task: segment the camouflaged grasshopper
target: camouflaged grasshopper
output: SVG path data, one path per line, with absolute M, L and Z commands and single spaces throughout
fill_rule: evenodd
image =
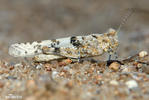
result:
M 40 42 L 26 43 L 20 43 L 12 44 L 9 49 L 9 54 L 15 57 L 34 57 L 34 60 L 37 62 L 48 61 L 57 59 L 66 58 L 78 59 L 86 57 L 91 57 L 101 55 L 107 52 L 110 54 L 114 53 L 116 50 L 118 46 L 118 41 L 117 32 L 113 29 L 109 29 L 106 33 L 102 34 L 93 34 L 85 36 L 75 36 L 63 38 L 51 40 L 45 40 Z

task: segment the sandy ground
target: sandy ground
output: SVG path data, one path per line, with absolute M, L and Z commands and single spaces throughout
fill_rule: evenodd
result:
M 106 31 L 110 28 L 117 29 L 123 18 L 128 12 L 128 8 L 135 8 L 135 12 L 128 20 L 123 26 L 118 34 L 119 38 L 120 45 L 117 51 L 118 55 L 118 60 L 121 61 L 129 56 L 133 56 L 143 50 L 149 52 L 149 28 L 148 30 L 149 24 L 149 1 L 145 0 L 83 0 L 14 0 L 1 0 L 0 3 L 0 100 L 10 99 L 13 100 L 19 99 L 28 100 L 36 100 L 37 98 L 43 100 L 51 99 L 52 100 L 60 100 L 58 99 L 67 100 L 75 99 L 82 100 L 98 100 L 99 98 L 103 100 L 123 100 L 125 99 L 130 100 L 134 99 L 135 100 L 148 100 L 149 96 L 149 78 L 148 74 L 149 66 L 147 62 L 149 61 L 148 56 L 136 58 L 133 58 L 136 60 L 128 61 L 123 63 L 114 62 L 107 65 L 105 60 L 108 58 L 106 54 L 102 57 L 98 57 L 94 58 L 98 62 L 93 62 L 90 60 L 85 60 L 80 63 L 74 63 L 68 64 L 64 61 L 53 61 L 49 63 L 33 63 L 30 59 L 26 60 L 22 58 L 17 58 L 11 57 L 8 53 L 8 49 L 11 44 L 18 42 L 28 42 L 50 39 L 66 37 L 68 36 L 85 35 L 93 33 L 102 33 Z M 116 66 L 116 69 L 112 67 L 109 66 Z M 129 85 L 130 83 L 132 87 Z

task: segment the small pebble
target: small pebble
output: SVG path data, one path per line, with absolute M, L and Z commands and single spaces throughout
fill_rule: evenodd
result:
M 58 77 L 58 72 L 57 71 L 53 71 L 52 74 L 52 78 L 54 78 Z
M 3 88 L 4 86 L 4 85 L 1 81 L 0 83 L 0 88 Z
M 19 67 L 23 65 L 20 63 L 16 64 L 15 63 L 14 67 Z
M 52 65 L 48 63 L 47 63 L 43 65 L 45 66 L 43 67 L 47 68 L 52 67 Z
M 134 80 L 130 80 L 125 83 L 129 89 L 134 89 L 138 87 L 138 83 Z
M 68 81 L 66 84 L 66 88 L 67 87 L 71 89 L 73 86 L 73 82 L 72 81 Z
M 27 82 L 27 86 L 26 84 L 27 88 L 32 89 L 36 87 L 36 84 L 34 80 L 28 80 Z
M 70 67 L 68 66 L 66 66 L 65 65 L 64 70 L 69 71 L 70 69 Z
M 14 66 L 10 66 L 9 70 L 13 70 L 14 68 Z
M 146 51 L 142 51 L 139 53 L 139 57 L 144 57 L 148 55 L 148 52 Z
M 123 71 L 121 72 L 130 72 L 129 68 L 125 68 L 121 70 Z
M 65 60 L 64 60 L 58 64 L 60 65 L 58 66 L 65 66 L 73 62 L 71 61 L 73 60 L 67 59 Z
M 139 62 L 137 65 L 137 68 L 141 68 L 142 66 L 141 62 L 140 64 Z
M 112 62 L 114 63 L 110 64 L 109 68 L 113 70 L 114 71 L 118 71 L 120 67 L 120 64 L 117 62 Z
M 42 68 L 42 64 L 40 64 L 36 66 L 35 65 L 36 69 L 41 69 Z
M 115 86 L 119 85 L 118 81 L 114 80 L 112 80 L 111 79 L 110 84 Z
M 143 72 L 146 72 L 144 73 L 149 74 L 149 66 L 143 66 L 142 68 Z

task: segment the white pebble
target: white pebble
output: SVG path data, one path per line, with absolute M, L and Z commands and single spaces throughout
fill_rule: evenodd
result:
M 37 69 L 41 69 L 42 68 L 42 64 L 40 64 L 34 67 Z
M 52 77 L 53 79 L 57 77 L 58 77 L 58 72 L 57 71 L 53 71 L 52 73 Z
M 13 66 L 16 67 L 24 66 L 20 63 L 16 64 Z
M 142 51 L 139 53 L 139 57 L 144 57 L 148 55 L 148 52 L 146 51 Z
M 69 71 L 70 69 L 70 67 L 68 66 L 66 66 L 65 65 L 64 70 Z
M 114 80 L 112 80 L 111 79 L 110 84 L 115 86 L 119 85 L 118 81 Z
M 138 83 L 134 80 L 129 80 L 131 81 L 128 81 L 125 83 L 129 89 L 134 89 L 138 87 Z

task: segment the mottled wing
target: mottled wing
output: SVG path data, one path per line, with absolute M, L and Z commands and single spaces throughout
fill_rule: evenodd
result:
M 46 40 L 39 42 L 35 41 L 37 42 L 29 43 L 20 43 L 12 44 L 9 48 L 9 54 L 15 57 L 31 57 L 39 54 L 43 54 L 42 49 L 42 48 L 46 46 L 49 47 L 57 48 L 58 46 L 58 48 L 61 47 L 65 47 L 72 48 L 73 46 L 71 43 L 73 39 L 70 38 L 72 37 L 66 37 L 68 38 L 63 38 L 50 40 Z
M 92 56 L 101 55 L 103 53 L 103 49 L 102 49 L 100 44 L 97 38 L 101 35 L 99 34 L 91 34 L 93 35 L 83 36 L 70 37 L 70 45 L 68 46 L 62 46 L 62 45 L 55 47 L 44 47 L 43 49 L 43 53 L 48 54 L 52 54 L 59 55 L 71 58 L 79 58 Z
M 20 43 L 12 44 L 9 48 L 9 54 L 15 57 L 31 57 L 42 53 L 42 47 L 44 46 L 48 46 L 52 43 L 51 42 L 50 40 L 46 40 L 41 42 L 25 43 Z

